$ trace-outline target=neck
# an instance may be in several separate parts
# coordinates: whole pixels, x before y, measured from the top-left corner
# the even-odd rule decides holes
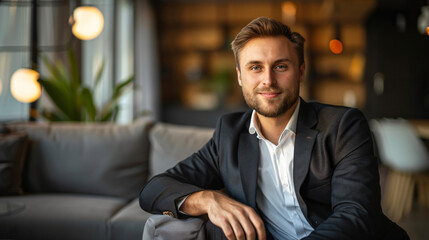
[[[294,104],[289,110],[282,114],[276,117],[266,117],[257,113],[257,119],[259,123],[261,133],[265,138],[274,144],[277,145],[280,137],[285,128],[289,122],[297,106],[298,102],[298,99]]]

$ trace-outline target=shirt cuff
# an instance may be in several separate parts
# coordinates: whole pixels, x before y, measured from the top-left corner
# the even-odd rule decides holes
[[[176,206],[177,208],[179,213],[184,215],[189,216],[189,215],[180,210],[180,208],[189,195],[188,195],[181,197],[176,200]]]

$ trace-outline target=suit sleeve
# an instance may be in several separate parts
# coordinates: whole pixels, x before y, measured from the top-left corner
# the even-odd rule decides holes
[[[173,213],[175,217],[184,217],[178,211],[176,201],[182,197],[198,191],[209,189],[221,189],[223,184],[219,175],[218,166],[218,145],[220,136],[221,120],[219,120],[213,136],[205,146],[197,152],[179,163],[174,167],[161,174],[154,177],[146,184],[140,194],[139,200],[141,208],[146,211],[155,214],[159,214],[168,211]]]
[[[325,239],[378,239],[382,231],[381,220],[383,217],[380,204],[380,190],[379,183],[378,164],[373,152],[373,147],[371,134],[366,119],[359,110],[351,109],[345,112],[341,118],[336,136],[334,151],[335,159],[335,167],[331,181],[331,192],[332,214],[326,220],[316,227],[314,231],[304,239],[308,240]]]

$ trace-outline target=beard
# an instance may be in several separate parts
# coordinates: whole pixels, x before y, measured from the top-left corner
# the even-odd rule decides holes
[[[299,83],[294,85],[292,89],[282,89],[277,86],[269,87],[262,87],[247,91],[245,88],[242,88],[244,98],[248,106],[263,116],[272,118],[277,117],[287,112],[295,104],[299,97]],[[281,94],[273,99],[262,99],[258,97],[260,92],[281,92]]]

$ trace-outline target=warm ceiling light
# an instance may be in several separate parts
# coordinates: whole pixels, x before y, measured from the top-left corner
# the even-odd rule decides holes
[[[101,32],[104,26],[104,19],[102,13],[96,7],[88,6],[82,6],[75,9],[73,13],[73,17],[74,23],[72,27],[72,31],[74,35],[78,38],[82,40],[89,40],[93,39],[98,36]]]
[[[39,73],[31,69],[27,69],[23,68],[18,70],[12,75],[11,82],[11,87],[10,85],[11,92],[14,98],[19,101],[25,103],[30,103],[36,101],[40,97],[41,93],[41,87],[39,82],[37,81],[39,77]]]
[[[427,35],[429,35],[429,25],[426,29]]]
[[[343,44],[340,40],[336,39],[332,39],[329,43],[329,47],[332,53],[333,52],[335,54],[341,54],[343,51]]]
[[[295,15],[296,13],[296,7],[294,3],[289,1],[287,1],[282,3],[282,12],[289,15]]]
[[[283,21],[288,24],[292,24],[291,25],[295,24],[296,14],[297,9],[295,4],[293,2],[287,1],[285,2],[283,2],[281,7],[282,11],[282,13]]]

